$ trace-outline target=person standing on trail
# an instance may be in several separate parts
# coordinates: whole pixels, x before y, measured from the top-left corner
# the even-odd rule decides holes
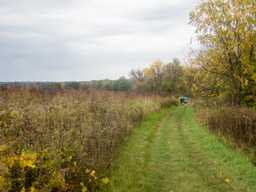
[[[182,104],[184,99],[182,98],[184,97],[180,97],[180,101]]]
[[[187,107],[188,98],[186,97],[184,97],[185,108],[186,107]]]

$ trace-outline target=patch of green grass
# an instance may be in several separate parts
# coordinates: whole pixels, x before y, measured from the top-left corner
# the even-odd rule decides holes
[[[154,142],[157,132],[158,132],[160,120],[168,113],[174,109],[174,108],[170,109],[165,109],[158,113],[154,113],[147,116],[143,122],[135,129],[127,144],[120,147],[121,154],[119,160],[118,160],[116,169],[112,173],[111,180],[113,184],[112,191],[143,191],[147,182],[149,171],[149,164],[152,160],[152,142]]]
[[[120,157],[110,179],[113,182],[111,191],[147,191],[151,192],[172,191],[204,191],[256,191],[256,169],[252,163],[243,155],[235,151],[230,147],[222,143],[217,136],[208,133],[201,127],[197,123],[194,119],[194,112],[192,108],[179,107],[166,111],[148,116],[145,121],[135,131],[132,135],[126,146],[122,146]]]
[[[200,149],[205,155],[209,161],[212,165],[212,169],[217,173],[217,176],[226,180],[227,178],[230,182],[227,184],[230,185],[232,190],[230,191],[256,191],[256,168],[250,161],[249,157],[239,152],[234,150],[230,145],[225,144],[221,142],[220,138],[212,134],[208,133],[195,122],[193,118],[193,109],[189,109],[187,117],[184,123],[187,124],[188,130],[192,140],[197,141],[197,144]]]

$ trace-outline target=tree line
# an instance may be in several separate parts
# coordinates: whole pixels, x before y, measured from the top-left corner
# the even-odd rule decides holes
[[[50,82],[43,85],[47,88],[52,89],[96,89],[114,91],[128,91],[133,90],[139,92],[149,92],[168,93],[177,95],[178,94],[188,94],[185,82],[185,78],[184,74],[186,69],[177,58],[174,58],[173,61],[166,64],[159,59],[153,61],[151,65],[147,68],[139,70],[132,69],[130,73],[130,78],[121,77],[116,80],[111,80],[107,79],[103,80],[96,80],[84,82]]]
[[[143,70],[132,70],[130,73],[131,78],[130,78],[132,86],[133,89],[139,91],[144,91],[163,92],[175,94],[184,94],[188,92],[185,86],[185,77],[184,79],[185,70],[180,61],[176,58],[174,58],[172,62],[165,64],[160,59],[154,60],[150,66],[150,67],[142,69]]]
[[[107,79],[103,80],[95,80],[83,82],[75,82],[77,81],[69,82],[50,82],[45,84],[45,87],[51,89],[77,89],[75,90],[82,89],[86,89],[84,90],[91,89],[105,90],[114,91],[126,91],[131,90],[131,85],[130,80],[124,77],[121,77],[117,80],[111,80]]]

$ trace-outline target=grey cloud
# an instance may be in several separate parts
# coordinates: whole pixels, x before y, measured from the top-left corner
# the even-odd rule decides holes
[[[179,22],[179,20],[189,17],[188,16],[187,14],[184,14],[184,12],[188,12],[188,11],[193,9],[193,4],[188,3],[186,4],[179,5],[173,6],[161,6],[155,7],[151,9],[144,13],[136,15],[139,18],[143,20],[148,20],[149,22],[156,21],[156,22],[163,21],[170,21]],[[176,20],[173,20],[174,19]]]
[[[0,81],[31,80],[48,81],[81,80],[101,79],[110,78],[116,78],[127,75],[131,69],[144,67],[151,63],[156,57],[168,62],[174,57],[182,57],[181,49],[188,41],[191,32],[191,28],[187,27],[188,10],[197,0],[184,1],[173,5],[173,2],[168,0],[141,0],[139,5],[137,0],[121,1],[111,0],[107,1],[101,0],[79,0],[75,1],[65,0],[22,0],[18,1],[12,0],[0,0],[0,67],[5,73],[0,76]]]

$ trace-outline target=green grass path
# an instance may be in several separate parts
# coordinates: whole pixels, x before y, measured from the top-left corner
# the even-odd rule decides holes
[[[112,182],[112,187],[111,191],[122,192],[135,192],[139,191],[160,192],[170,192],[203,191],[207,192],[214,191],[219,191],[223,192],[230,191],[256,191],[256,167],[243,155],[235,151],[230,147],[224,144],[215,136],[208,133],[202,128],[197,123],[194,119],[194,113],[192,108],[179,107],[163,111],[160,113],[149,115],[146,119],[134,132],[126,145],[121,147],[121,153],[117,162],[117,166],[113,171],[110,179]]]

